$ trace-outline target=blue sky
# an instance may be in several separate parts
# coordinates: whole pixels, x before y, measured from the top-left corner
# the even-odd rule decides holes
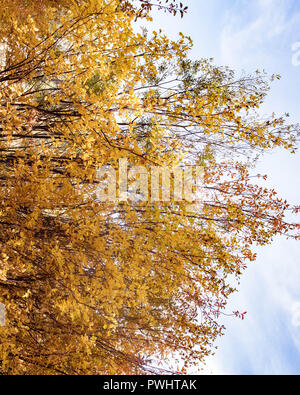
[[[265,105],[261,110],[262,114],[274,112],[279,115],[289,111],[291,121],[300,123],[300,52],[298,57],[297,50],[292,51],[292,46],[300,48],[300,0],[294,0],[188,0],[184,1],[189,7],[188,14],[181,20],[167,15],[157,14],[153,29],[160,27],[170,36],[175,38],[179,31],[190,36],[194,40],[193,58],[212,57],[216,64],[227,65],[236,70],[238,75],[243,71],[252,72],[258,69],[281,74],[282,79],[274,84]],[[224,321],[226,333],[217,343],[216,354],[208,359],[204,372],[215,374],[300,374],[300,243],[279,238],[271,245],[258,250],[258,260],[251,264],[242,278],[238,293],[233,296],[228,306],[229,313],[234,310],[247,311],[245,321],[229,318]],[[277,151],[263,157],[258,164],[258,172],[269,173],[268,185],[274,187],[283,198],[287,198],[293,204],[300,204],[299,172],[300,166],[300,152],[294,155]],[[292,61],[294,55],[294,66]]]

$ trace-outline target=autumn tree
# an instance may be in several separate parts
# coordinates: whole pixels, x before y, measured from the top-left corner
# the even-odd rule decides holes
[[[47,18],[31,11],[32,2],[19,2],[24,14],[16,8],[1,13],[4,28],[0,29],[0,39],[3,44],[2,65],[0,72],[0,184],[0,241],[1,245],[0,300],[7,308],[7,325],[1,329],[0,368],[1,374],[63,374],[142,373],[157,372],[156,363],[174,355],[188,364],[198,363],[210,353],[215,339],[224,329],[218,320],[234,287],[232,277],[239,278],[248,262],[255,259],[252,247],[270,243],[277,233],[297,237],[298,225],[284,221],[289,204],[279,199],[274,191],[254,184],[249,161],[262,152],[278,147],[293,151],[296,147],[298,127],[286,124],[283,118],[260,119],[255,110],[262,104],[268,89],[268,77],[261,73],[237,79],[230,69],[213,66],[207,59],[194,62],[187,59],[191,41],[182,35],[175,43],[161,33],[138,31],[133,24],[136,18],[148,18],[154,5],[173,12],[177,5],[169,6],[166,2],[101,0],[49,2],[40,2],[47,11]],[[126,158],[130,166],[143,166],[151,172],[151,166],[205,166],[204,186],[194,209],[185,201],[138,201],[99,201],[97,193],[100,181],[96,171],[103,165],[118,166],[120,158]]]

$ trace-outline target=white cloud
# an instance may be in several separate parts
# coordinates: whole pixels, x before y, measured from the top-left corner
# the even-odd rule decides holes
[[[286,45],[285,41],[290,39],[290,35],[295,37],[291,41],[297,41],[297,34],[300,18],[300,12],[295,12],[291,15],[290,10],[294,1],[286,0],[253,0],[249,6],[249,2],[238,1],[233,9],[227,11],[220,39],[220,46],[221,62],[231,65],[241,65],[242,67],[265,64],[268,65],[272,63],[271,55],[272,49],[278,50],[279,46]]]

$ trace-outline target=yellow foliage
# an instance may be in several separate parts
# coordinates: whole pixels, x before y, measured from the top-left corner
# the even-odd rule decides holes
[[[236,81],[230,70],[214,67],[207,61],[191,62],[186,55],[192,43],[182,35],[176,43],[159,33],[149,36],[144,32],[136,32],[134,17],[149,16],[117,0],[59,1],[6,1],[0,12],[0,40],[2,44],[0,79],[0,244],[0,300],[6,305],[7,325],[1,329],[0,374],[91,374],[148,372],[152,355],[171,356],[173,352],[179,353],[186,363],[197,363],[210,353],[213,342],[223,329],[217,319],[224,309],[228,297],[233,290],[227,276],[239,277],[248,260],[255,259],[250,249],[252,243],[267,244],[275,234],[293,232],[298,226],[283,222],[287,203],[277,199],[273,192],[251,184],[248,166],[233,156],[223,163],[220,159],[223,153],[270,149],[277,145],[293,150],[295,130],[280,119],[262,121],[254,115],[267,89],[265,76],[259,74],[250,79]],[[152,202],[136,203],[100,202],[94,197],[98,184],[97,169],[103,165],[117,166],[118,160],[126,157],[130,166],[150,166],[205,165],[205,194],[195,213],[188,212],[185,202]]]

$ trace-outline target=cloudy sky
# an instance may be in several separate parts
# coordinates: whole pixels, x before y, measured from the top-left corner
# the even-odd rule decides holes
[[[184,0],[189,7],[189,13],[181,20],[157,14],[158,21],[153,27],[160,26],[172,37],[176,37],[179,31],[191,36],[194,42],[193,58],[213,57],[216,64],[227,65],[236,70],[238,74],[243,71],[252,72],[258,69],[281,74],[282,79],[274,84],[265,105],[262,109],[262,114],[272,113],[281,114],[288,112],[292,122],[300,122],[300,0],[197,0]],[[242,279],[239,292],[233,296],[228,307],[229,312],[234,310],[247,311],[247,315],[244,321],[230,318],[225,321],[226,333],[217,343],[218,348],[215,355],[208,359],[204,372],[218,374],[300,374],[300,243],[279,238],[271,245],[258,250],[258,260],[251,264]],[[268,185],[274,187],[283,198],[287,198],[293,204],[300,204],[299,174],[300,170],[300,152],[294,155],[278,151],[261,159],[258,165],[259,172],[268,173]]]

